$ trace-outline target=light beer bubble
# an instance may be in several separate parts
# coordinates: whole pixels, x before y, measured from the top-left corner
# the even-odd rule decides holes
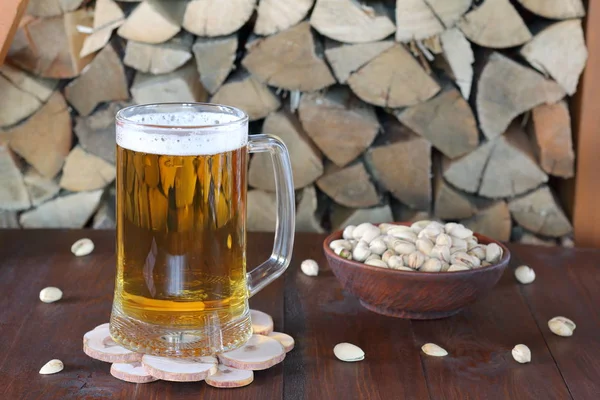
[[[116,138],[117,144],[121,147],[138,152],[154,154],[183,156],[190,155],[212,155],[235,150],[247,144],[247,128],[238,124],[228,124],[240,120],[240,116],[222,113],[206,112],[198,113],[182,112],[156,113],[137,115],[127,117],[127,123],[117,123]]]

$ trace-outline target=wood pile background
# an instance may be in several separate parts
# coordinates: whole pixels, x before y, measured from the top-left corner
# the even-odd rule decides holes
[[[241,107],[251,116],[251,131],[276,134],[286,142],[291,153],[297,197],[297,231],[325,232],[351,223],[431,218],[462,222],[475,230],[502,240],[571,245],[571,225],[551,185],[575,174],[569,105],[587,58],[582,26],[585,10],[581,0],[410,0],[382,1],[326,0],[32,0],[10,49],[7,64],[0,68],[0,227],[81,227],[108,228],[114,226],[114,114],[122,106],[137,103],[176,101],[209,101]],[[273,175],[268,157],[261,154],[250,159],[248,209],[250,230],[273,230],[274,221]]]

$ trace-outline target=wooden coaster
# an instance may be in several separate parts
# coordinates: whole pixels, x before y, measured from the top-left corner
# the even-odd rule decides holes
[[[205,381],[208,385],[219,388],[234,388],[246,386],[253,382],[254,374],[252,370],[242,370],[230,367],[220,364],[216,373],[205,379]]]
[[[291,351],[294,347],[295,346],[295,342],[293,338],[289,335],[281,332],[273,332],[268,335],[267,336],[272,338],[276,340],[283,346],[286,353]]]
[[[263,312],[256,310],[250,309],[250,316],[252,324],[253,333],[260,335],[267,335],[273,332],[274,326],[273,320],[271,316]]]
[[[285,351],[282,345],[276,340],[267,336],[254,334],[242,347],[232,351],[218,355],[219,361],[223,364],[235,368],[245,370],[263,370],[279,363],[285,358]]]
[[[142,364],[147,373],[159,379],[164,380],[178,382],[186,382],[201,381],[217,372],[217,366],[218,360],[211,356],[186,359],[182,359],[162,357],[147,355],[142,356]]]
[[[121,346],[112,340],[107,326],[100,326],[88,332],[84,336],[83,348],[85,353],[92,358],[102,361],[114,363],[128,363],[141,361],[142,354],[133,352]]]
[[[153,382],[159,379],[149,374],[148,374],[140,362],[136,362],[132,363],[112,363],[110,371],[111,375],[121,380],[133,383],[146,383]]]

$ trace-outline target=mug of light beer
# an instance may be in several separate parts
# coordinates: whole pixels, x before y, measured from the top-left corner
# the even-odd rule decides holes
[[[193,103],[168,103],[131,106],[120,110],[116,117],[117,171],[117,193],[116,280],[110,327],[111,337],[121,345],[136,352],[171,357],[192,357],[216,354],[238,348],[248,340],[252,333],[248,299],[282,274],[289,265],[293,243],[295,209],[291,166],[287,149],[278,138],[268,135],[248,135],[248,116],[241,110],[224,105]],[[274,165],[277,203],[277,220],[273,252],[268,260],[250,271],[246,272],[246,215],[247,173],[249,153],[269,152]]]

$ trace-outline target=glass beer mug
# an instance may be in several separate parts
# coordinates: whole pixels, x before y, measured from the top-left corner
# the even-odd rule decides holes
[[[282,274],[289,264],[293,245],[295,209],[291,166],[287,149],[278,138],[267,135],[248,135],[248,116],[241,110],[228,106],[195,103],[187,104],[170,103],[131,106],[120,110],[116,117],[117,166],[117,269],[110,332],[115,341],[133,351],[168,357],[195,357],[225,352],[241,346],[252,334],[248,299]],[[247,274],[246,269],[246,206],[248,153],[269,152],[274,164],[277,201],[277,221],[273,252],[269,259]]]

